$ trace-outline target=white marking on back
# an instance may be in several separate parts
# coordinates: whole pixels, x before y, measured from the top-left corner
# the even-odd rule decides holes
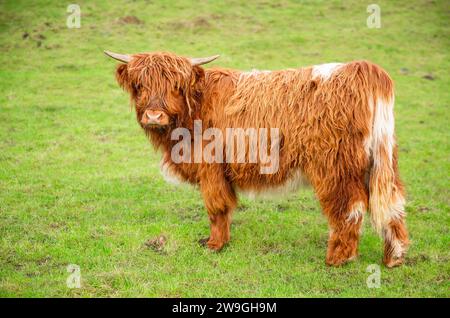
[[[327,63],[325,64],[317,65],[313,66],[312,73],[313,80],[314,78],[320,77],[324,80],[325,80],[329,79],[334,72],[344,64],[340,63]]]

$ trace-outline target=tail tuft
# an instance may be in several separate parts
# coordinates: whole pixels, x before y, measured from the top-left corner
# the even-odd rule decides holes
[[[404,199],[402,186],[398,176],[396,145],[394,129],[394,95],[392,89],[392,85],[388,85],[390,92],[379,92],[380,85],[373,92],[373,100],[370,101],[373,111],[373,125],[370,143],[370,147],[372,162],[372,166],[370,175],[369,188],[370,195],[369,200],[369,207],[372,223],[377,232],[381,234],[383,228],[387,226],[392,219],[403,217],[404,211]],[[381,82],[391,81],[386,73],[379,73],[377,77],[386,77]]]

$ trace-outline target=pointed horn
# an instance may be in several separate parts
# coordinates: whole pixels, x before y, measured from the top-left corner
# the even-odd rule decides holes
[[[214,56],[202,58],[191,58],[190,61],[193,66],[197,65],[201,65],[206,64],[216,59],[221,55],[214,55]]]
[[[130,62],[131,58],[131,56],[129,55],[120,54],[108,51],[105,50],[104,53],[110,57],[121,62],[126,63]]]

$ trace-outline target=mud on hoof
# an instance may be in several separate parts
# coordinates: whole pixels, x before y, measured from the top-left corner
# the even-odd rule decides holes
[[[348,257],[343,257],[341,256],[337,257],[333,255],[331,256],[327,256],[326,260],[326,264],[329,266],[333,266],[336,267],[344,265],[350,262],[355,260],[357,257],[357,255],[355,255]]]
[[[199,240],[198,239],[198,244],[204,247],[208,246],[207,245],[208,240],[209,242],[209,237],[205,237],[207,238],[203,238]]]
[[[210,250],[218,252],[219,251],[225,246],[225,243],[221,242],[218,242],[214,240],[212,240],[208,237],[206,238],[200,239],[198,242],[200,245],[206,247]]]

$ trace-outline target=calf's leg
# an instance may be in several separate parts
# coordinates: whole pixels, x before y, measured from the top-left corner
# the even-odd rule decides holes
[[[225,244],[229,242],[230,238],[231,217],[232,213],[230,212],[223,213],[209,213],[210,227],[210,236],[203,242],[209,249],[217,251],[221,250]]]
[[[323,209],[329,221],[329,230],[330,228],[326,259],[326,263],[331,266],[338,266],[354,259],[358,253],[358,245],[361,227],[363,222],[363,218],[368,206],[368,195],[362,179],[344,181],[333,183],[330,191],[326,191],[320,195],[320,201]]]
[[[212,250],[219,251],[230,239],[230,231],[232,214],[237,202],[235,191],[227,181],[224,176],[222,168],[220,165],[210,164],[202,168],[200,182],[200,186],[202,194],[208,214],[210,222],[210,235],[205,243],[208,248]]]
[[[408,235],[403,215],[399,217],[395,219],[393,219],[383,228],[384,248],[384,254],[383,263],[389,268],[401,265],[403,263],[405,254],[409,243]]]

